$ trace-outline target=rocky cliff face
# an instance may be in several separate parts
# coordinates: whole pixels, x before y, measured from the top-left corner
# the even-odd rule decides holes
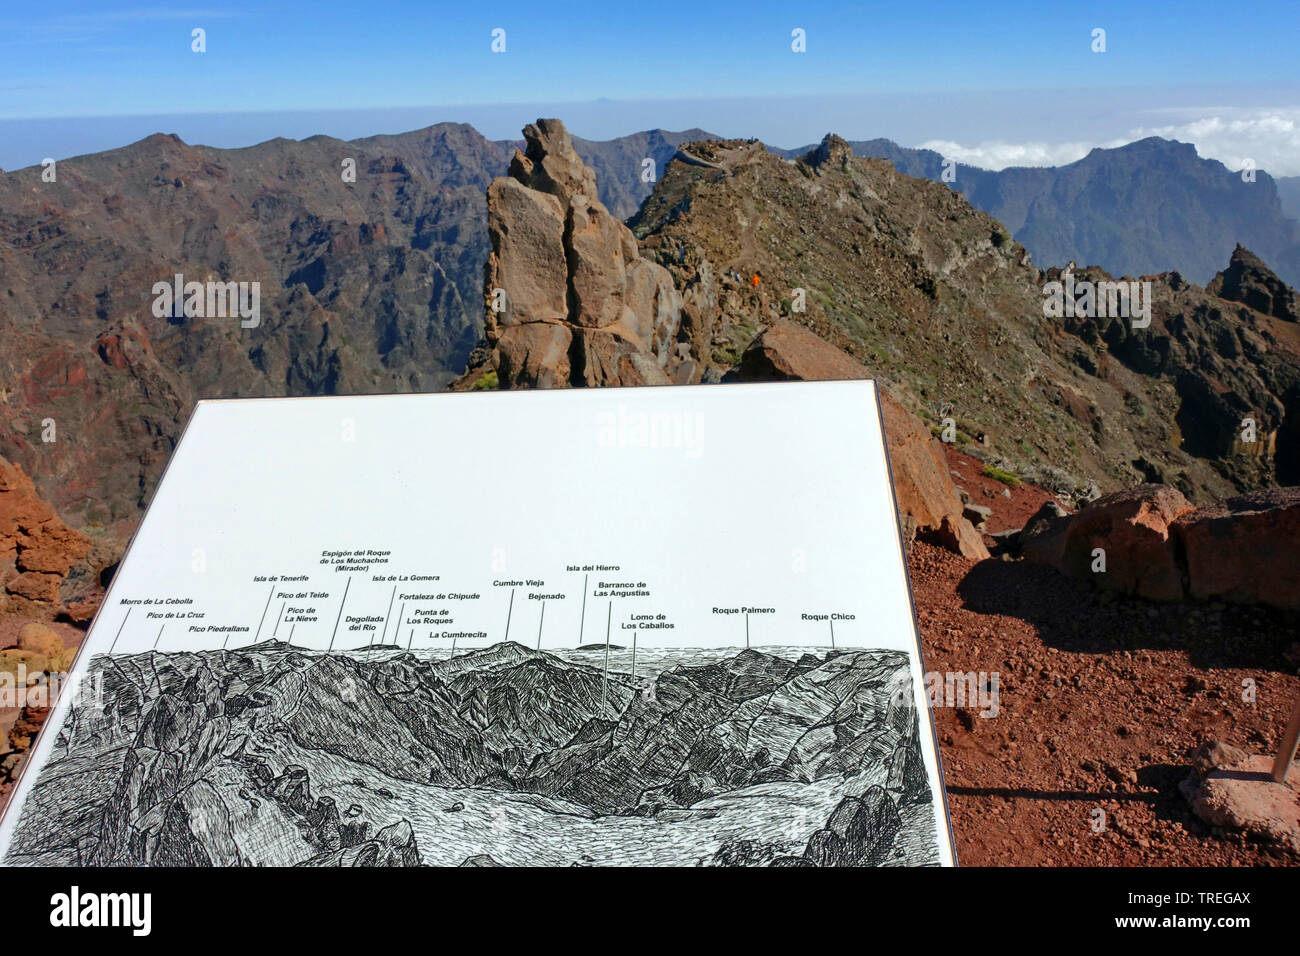
[[[1237,242],[1259,251],[1289,283],[1300,283],[1300,177],[1274,177],[1260,170],[1252,182],[1217,161],[1199,157],[1191,144],[1151,137],[1113,149],[1096,148],[1079,161],[1058,167],[1010,167],[996,172],[958,163],[950,187],[965,196],[973,206],[996,218],[1046,267],[1072,261],[1096,265],[1114,273],[1143,274],[1176,270],[1197,283],[1209,282]],[[850,142],[855,156],[887,159],[903,174],[943,183],[945,157],[932,150],[904,148],[886,139]],[[813,147],[774,151],[788,159],[803,155]]]
[[[33,183],[33,169],[0,175],[0,375],[0,455],[23,466],[47,501],[111,550],[123,545],[196,400],[201,397],[434,390],[471,366],[460,386],[552,386],[714,381],[746,376],[745,353],[780,318],[810,331],[891,387],[903,407],[937,432],[951,419],[958,444],[990,465],[1077,499],[1143,481],[1166,481],[1197,502],[1300,479],[1300,332],[1293,291],[1244,248],[1205,290],[1172,273],[1152,276],[1153,320],[1146,330],[1112,318],[1043,318],[1043,286],[1063,273],[1036,269],[1006,228],[941,184],[912,179],[833,136],[796,158],[783,160],[755,141],[700,140],[662,131],[606,145],[572,140],[557,121],[532,126],[520,151],[456,125],[345,143],[320,136],[300,143],[276,140],[245,150],[209,150],[157,135],[125,149],[61,162],[56,183]],[[188,280],[259,281],[263,323],[243,330],[237,319],[153,313],[152,285],[179,272]],[[650,186],[638,176],[644,158],[654,159],[658,182],[629,232],[617,218]],[[1107,281],[1099,269],[1077,269],[1077,280]],[[356,182],[343,176],[343,160],[355,160]],[[58,429],[57,441],[42,440],[47,420]]]
[[[783,316],[850,354],[874,375],[893,384],[905,405],[936,426],[951,418],[959,445],[993,465],[1079,499],[1149,479],[1173,483],[1194,499],[1205,500],[1292,478],[1290,452],[1278,438],[1296,427],[1296,385],[1300,380],[1300,341],[1295,323],[1272,313],[1287,300],[1265,268],[1252,266],[1248,283],[1226,280],[1204,290],[1173,274],[1140,277],[1151,284],[1152,324],[1136,329],[1127,317],[1046,317],[1044,288],[1062,277],[1062,270],[1038,271],[1004,227],[944,186],[903,176],[885,161],[855,158],[846,142],[832,136],[802,158],[786,162],[748,140],[687,144],[682,149],[697,161],[673,162],[632,224],[644,254],[666,264],[683,294],[683,311],[698,332],[691,340],[707,380],[724,377],[759,333]],[[1099,269],[1074,270],[1075,280],[1099,282],[1113,279]],[[1258,425],[1255,442],[1240,441],[1242,419],[1252,417]],[[1243,302],[1238,287],[1256,290]]]
[[[90,569],[79,565],[92,551],[92,541],[89,537],[67,526],[50,505],[39,497],[32,482],[19,466],[0,458],[0,599],[0,610],[8,611],[11,604],[20,608],[28,602],[56,606],[73,597],[71,592],[78,583],[93,587]],[[78,571],[70,584],[68,579],[75,566]]]
[[[972,558],[988,553],[963,514],[939,456],[921,451],[929,443],[904,408],[910,404],[990,465],[1082,500],[1139,481],[1167,481],[1198,501],[1294,479],[1300,465],[1290,433],[1300,427],[1300,337],[1291,290],[1244,248],[1206,290],[1173,274],[1143,277],[1151,323],[1102,309],[1052,317],[1044,313],[1045,290],[1055,281],[1100,287],[1114,278],[1098,269],[1039,271],[996,223],[941,186],[903,177],[884,163],[855,159],[848,144],[832,136],[799,160],[784,163],[751,141],[717,141],[685,145],[635,222],[640,248],[600,210],[573,200],[595,192],[594,177],[573,152],[560,126],[547,123],[528,130],[529,149],[490,190],[489,302],[502,289],[506,310],[488,313],[488,350],[462,384],[488,384],[493,370],[503,387],[875,376],[891,382],[902,402],[885,403],[901,508],[912,524]],[[673,308],[629,307],[626,277],[649,256],[663,262],[678,293],[660,292]]]
[[[298,143],[278,139],[244,150],[208,150],[160,134],[123,149],[59,162],[56,182],[41,183],[38,169],[0,175],[0,382],[0,453],[24,466],[58,510],[79,524],[123,522],[129,532],[196,400],[203,397],[434,390],[458,375],[481,332],[480,270],[488,252],[483,191],[508,162],[509,150],[462,126],[449,124],[416,133],[348,142],[321,137]],[[261,324],[242,329],[240,316],[155,314],[154,284],[181,274],[189,281],[259,282]],[[47,418],[55,421],[57,441],[41,440]]]
[[[668,269],[644,258],[630,230],[612,217],[596,199],[596,177],[574,150],[568,134],[559,120],[540,120],[524,130],[528,150],[515,154],[509,177],[496,180],[488,189],[491,251],[486,274],[487,345],[459,387],[476,387],[489,382],[506,388],[695,383],[711,368],[711,377],[755,381],[867,378],[871,372],[849,355],[805,329],[781,317],[752,341],[735,369],[718,367],[709,346],[726,322],[708,261],[700,263],[679,292]],[[882,397],[901,510],[912,532],[925,531],[959,552],[978,560],[989,553],[966,518],[937,444],[920,423],[889,396]],[[713,169],[707,160],[682,152],[678,160]]]
[[[1038,271],[1002,226],[941,185],[904,177],[883,161],[855,159],[849,144],[832,136],[797,160],[784,162],[753,141],[685,143],[633,223],[640,252],[602,216],[571,215],[562,203],[594,191],[592,176],[562,138],[538,127],[528,133],[533,159],[520,155],[511,179],[495,182],[489,209],[495,251],[489,265],[488,296],[503,288],[508,310],[489,314],[489,347],[462,384],[499,385],[628,384],[663,381],[715,381],[751,377],[840,377],[844,366],[889,382],[904,407],[914,411],[990,465],[1080,500],[1140,481],[1167,481],[1198,501],[1294,479],[1300,465],[1290,431],[1300,427],[1300,334],[1288,288],[1243,248],[1208,290],[1189,284],[1176,274],[1141,277],[1151,322],[1101,309],[1075,315],[1045,315],[1045,291],[1053,282],[1110,283],[1114,278],[1098,269]],[[779,324],[800,326],[842,354],[813,375],[791,374],[782,364]],[[680,297],[680,309],[637,304],[628,316],[627,271],[649,257],[665,266]],[[951,526],[944,534],[960,541],[963,529]]]
[[[1233,252],[1228,267],[1219,273],[1206,285],[1206,292],[1224,300],[1240,303],[1256,313],[1293,323],[1300,322],[1295,291],[1270,270],[1261,260],[1238,242]]]
[[[488,302],[486,338],[502,387],[551,387],[572,385],[659,384],[692,380],[696,366],[678,344],[682,302],[666,270],[641,256],[630,230],[606,210],[598,197],[594,173],[580,160],[561,121],[542,120],[524,129],[527,148],[512,158],[509,176],[494,180],[488,189],[488,225],[491,244],[485,292]]]
[[[1152,321],[1149,329],[1134,328],[1129,320],[1103,317],[1065,318],[1062,329],[1089,351],[1073,347],[1069,357],[1101,382],[1122,393],[1124,411],[1114,404],[1113,425],[1151,436],[1158,443],[1130,463],[1142,480],[1174,484],[1193,500],[1206,501],[1239,491],[1300,481],[1300,451],[1293,438],[1300,433],[1300,325],[1294,320],[1293,292],[1248,251],[1238,246],[1228,267],[1204,289],[1186,282],[1176,273],[1144,277],[1152,287]],[[1074,281],[1108,282],[1111,276],[1092,268],[1074,272]],[[1059,281],[1064,273],[1055,269],[1044,272],[1047,281]],[[1104,438],[1108,423],[1098,424]]]

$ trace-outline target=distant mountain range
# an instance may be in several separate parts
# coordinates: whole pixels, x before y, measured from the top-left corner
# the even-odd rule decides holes
[[[518,142],[487,140],[468,125],[442,124],[423,130],[346,142],[322,136],[228,151],[192,146],[160,134],[123,148],[59,162],[56,182],[43,182],[39,167],[0,174],[0,454],[23,465],[46,497],[81,526],[120,541],[138,515],[195,401],[203,397],[435,391],[462,374],[484,330],[483,270],[489,251],[485,189],[507,167]],[[1037,266],[1098,263],[1117,274],[1173,269],[1203,281],[1223,269],[1240,241],[1284,278],[1299,275],[1294,222],[1282,215],[1279,196],[1295,198],[1295,179],[1278,184],[1264,172],[1250,185],[1184,144],[1149,139],[1056,169],[1011,169],[993,173],[959,165],[955,186],[1007,228],[959,220],[913,188],[890,185],[902,206],[916,208],[920,223],[892,222],[889,228],[940,237],[946,229],[1022,237]],[[968,351],[937,371],[921,356],[902,356],[899,344],[938,327],[872,333],[866,318],[894,300],[890,327],[918,308],[938,307],[938,285],[979,305],[946,334],[952,342],[1009,328],[999,314],[1037,309],[1035,276],[1017,260],[1015,295],[1001,296],[951,278],[953,263],[919,266],[902,247],[883,252],[884,234],[852,247],[886,255],[876,263],[827,259],[823,272],[789,278],[816,289],[809,316],[845,324],[856,355],[874,369],[920,388],[943,387],[924,401],[952,400],[982,361]],[[596,171],[599,196],[617,216],[630,215],[679,166],[681,144],[710,137],[705,131],[654,131],[605,142],[574,140],[575,151]],[[717,196],[724,207],[705,214],[715,265],[801,248],[813,263],[845,238],[821,230],[844,215],[831,196],[820,197],[753,248],[755,218],[723,212],[728,201],[787,203],[760,182],[750,196]],[[153,288],[180,275],[186,280],[258,282],[262,324],[250,333],[232,318],[156,314]],[[1116,433],[1112,455],[1062,451],[1065,432],[1018,436],[1021,461],[1042,457],[1099,474],[1184,472],[1176,461],[1154,462]],[[1290,404],[1288,372],[1257,381],[1229,402],[1209,387],[1204,402],[1217,428],[1258,405],[1271,433]],[[849,144],[854,153],[884,157],[907,175],[941,179],[942,157],[879,140]],[[732,326],[699,366],[732,360],[782,303],[779,296]],[[985,393],[1005,414],[982,415],[1005,434],[1026,415],[1010,409],[1017,388]],[[659,205],[641,220],[662,230],[689,209]],[[1088,399],[1059,398],[1094,433]],[[654,253],[667,265],[690,244],[680,240]],[[1227,487],[1206,473],[1191,475],[1189,489]],[[855,227],[871,220],[875,202],[864,194]],[[722,174],[706,165],[689,174],[704,181]],[[1102,435],[1074,436],[1076,449]],[[1011,273],[999,266],[989,290]],[[1152,427],[1140,413],[1134,427]]]
[[[1295,177],[1277,177],[1275,180],[1283,213],[1291,218],[1300,219],[1300,176]]]
[[[1008,167],[996,172],[958,163],[951,185],[976,207],[1002,222],[1041,267],[1094,264],[1119,277],[1177,271],[1187,279],[1204,286],[1221,268],[1239,243],[1261,257],[1288,285],[1300,286],[1300,177],[1273,177],[1261,169],[1251,183],[1216,160],[1200,158],[1193,145],[1151,137],[1113,149],[1096,148],[1077,162],[1057,167]],[[576,150],[596,172],[603,200],[613,213],[627,219],[650,193],[653,184],[638,179],[642,157],[652,157],[661,172],[674,147],[688,141],[719,138],[698,129],[676,134],[657,130],[606,142],[574,140]],[[901,147],[888,139],[848,142],[855,156],[887,159],[904,175],[944,182],[944,157],[936,151]],[[810,144],[792,149],[768,147],[777,154],[791,160],[816,148]]]
[[[1274,177],[1260,169],[1251,183],[1216,160],[1200,158],[1193,145],[1152,137],[1112,149],[1096,148],[1077,162],[1057,167],[1008,167],[996,172],[958,163],[950,186],[1005,225],[1040,267],[1063,266],[1070,262],[1101,267],[1115,276],[1176,272],[1203,286],[1221,269],[1238,243],[1262,258],[1288,285],[1300,286],[1300,177]],[[639,179],[643,157],[653,157],[660,175],[680,143],[719,137],[700,130],[674,133],[657,130],[605,142],[574,139],[575,149],[596,172],[604,203],[620,218],[629,218],[654,186]],[[944,183],[944,156],[932,150],[905,148],[887,139],[848,142],[855,156],[887,159],[903,174]],[[791,160],[816,148],[810,144],[792,149],[769,147],[776,154]]]
[[[1264,259],[1288,284],[1300,285],[1300,223],[1296,222],[1297,179],[1279,181],[1259,170],[1253,182],[1244,182],[1240,172],[1229,170],[1217,161],[1199,158],[1193,145],[1152,137],[1113,149],[1095,149],[1078,162],[1058,167],[1011,167],[995,172],[958,164],[953,186],[975,206],[1002,222],[1041,266],[1096,265],[1115,275],[1137,275],[1176,271],[1197,284],[1209,282],[1239,242]],[[900,148],[886,139],[851,143],[855,155],[885,158],[906,174],[942,182],[943,156],[933,151]]]

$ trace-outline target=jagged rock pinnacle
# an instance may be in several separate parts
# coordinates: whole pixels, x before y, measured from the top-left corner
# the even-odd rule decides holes
[[[1241,303],[1256,311],[1292,322],[1300,321],[1294,290],[1288,286],[1254,254],[1238,243],[1233,251],[1228,267],[1216,275],[1206,287],[1207,292],[1228,300]]]
[[[522,130],[527,146],[523,153],[516,151],[509,170],[511,176],[526,186],[556,196],[564,204],[579,194],[591,200],[597,200],[595,173],[583,163],[576,152],[567,129],[559,119],[540,119],[535,123],[529,124]]]
[[[681,298],[665,268],[642,257],[631,231],[598,200],[595,173],[580,160],[561,121],[541,119],[523,129],[527,149],[515,153],[507,176],[493,181],[488,189],[489,231],[492,247],[486,273],[486,335],[502,386],[549,387],[568,385],[657,384],[691,379],[696,367],[674,347],[681,319]]]
[[[852,157],[852,150],[847,141],[832,133],[828,133],[817,147],[802,157],[802,161],[813,168],[820,169],[829,164],[833,167],[845,165]]]

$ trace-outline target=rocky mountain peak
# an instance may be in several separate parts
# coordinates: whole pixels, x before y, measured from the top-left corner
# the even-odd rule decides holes
[[[851,145],[841,137],[832,133],[828,133],[817,147],[800,158],[807,165],[819,170],[828,165],[833,168],[843,166],[853,158],[853,151]]]
[[[676,347],[683,303],[666,269],[642,257],[632,232],[598,200],[595,174],[577,155],[568,132],[559,120],[539,120],[525,128],[526,151],[514,154],[509,176],[495,179],[488,188],[488,222],[491,247],[486,273],[485,298],[488,304],[485,327],[490,369],[475,367],[466,378],[475,382],[492,370],[505,387],[549,387],[573,385],[662,384],[691,380],[696,370],[687,353]]]
[[[1238,302],[1258,312],[1292,322],[1300,321],[1295,292],[1253,253],[1238,243],[1233,251],[1228,267],[1217,274],[1207,287],[1207,292],[1230,301]]]
[[[516,151],[510,166],[510,175],[527,187],[556,196],[564,204],[578,195],[597,200],[595,172],[585,165],[574,148],[571,137],[562,121],[558,119],[539,119],[536,123],[528,124],[523,130],[526,146],[525,152]]]

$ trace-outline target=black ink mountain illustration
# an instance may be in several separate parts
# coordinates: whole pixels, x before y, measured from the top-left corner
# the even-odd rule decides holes
[[[933,796],[922,760],[906,654],[891,651],[849,650],[826,653],[681,651],[679,662],[641,679],[506,642],[438,661],[403,652],[317,653],[273,642],[240,649],[95,658],[91,666],[103,679],[103,708],[72,710],[23,810],[6,862],[123,865],[707,864],[720,865],[918,865],[938,862]]]

